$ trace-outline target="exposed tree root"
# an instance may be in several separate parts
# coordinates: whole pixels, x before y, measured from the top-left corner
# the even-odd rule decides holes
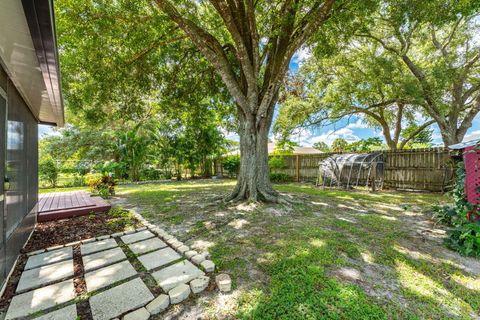
[[[279,193],[271,187],[269,186],[260,187],[258,186],[251,191],[250,190],[245,183],[237,183],[235,188],[230,195],[224,198],[224,202],[232,202],[234,203],[246,201],[249,202],[257,202],[280,203],[289,203],[289,201]]]

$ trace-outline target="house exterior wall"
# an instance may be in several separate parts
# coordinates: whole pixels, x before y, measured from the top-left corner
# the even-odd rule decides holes
[[[28,239],[36,223],[38,192],[38,126],[37,121],[4,70],[0,66],[0,86],[6,94],[7,100],[6,110],[0,110],[0,158],[0,175],[9,178],[9,190],[4,190],[5,200],[0,210],[1,224],[0,233],[2,238],[0,242],[0,286],[3,286],[6,278],[14,266],[15,262]],[[2,185],[0,191],[4,191]]]

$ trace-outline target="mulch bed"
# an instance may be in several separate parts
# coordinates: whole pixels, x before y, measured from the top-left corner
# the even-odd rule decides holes
[[[97,214],[82,216],[50,222],[38,223],[30,240],[25,247],[23,252],[29,252],[53,246],[65,244],[81,240],[113,233],[120,232],[125,230],[125,225],[120,223],[108,223],[120,219],[107,213],[97,213]],[[135,227],[141,226],[140,222],[133,217],[129,217]]]
[[[140,227],[141,223],[137,219],[130,215],[127,217],[108,213],[101,213],[42,223],[38,223],[30,239],[21,253],[16,266],[9,280],[3,295],[0,300],[0,312],[5,312],[9,304],[14,295],[19,280],[27,260],[26,253],[42,249],[53,246],[62,245],[90,238],[109,234],[124,231],[130,227]],[[77,282],[75,285],[77,294],[81,294],[85,291],[84,282],[80,276],[83,271],[77,269],[79,264],[75,262],[75,278]]]

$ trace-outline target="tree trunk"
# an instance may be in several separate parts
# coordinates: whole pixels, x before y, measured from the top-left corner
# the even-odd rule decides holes
[[[451,145],[459,143],[463,140],[464,136],[464,134],[459,135],[456,128],[452,128],[450,127],[444,128],[440,126],[439,125],[440,131],[445,148]]]
[[[233,192],[226,200],[240,201],[244,200],[251,201],[256,201],[279,202],[279,195],[273,188],[270,181],[268,162],[268,134],[271,122],[270,117],[263,118],[257,125],[255,114],[250,114],[246,116],[240,114],[240,126],[239,130],[240,140],[240,152],[241,162],[236,186]]]

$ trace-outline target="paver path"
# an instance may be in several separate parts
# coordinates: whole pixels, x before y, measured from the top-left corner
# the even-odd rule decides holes
[[[163,230],[150,224],[138,215],[148,226],[131,232],[121,233],[86,240],[60,248],[47,249],[41,253],[32,253],[28,258],[25,269],[21,276],[17,289],[17,295],[13,297],[5,318],[10,320],[29,316],[39,320],[77,319],[76,295],[74,289],[74,253],[73,246],[79,246],[84,272],[83,276],[86,285],[91,313],[94,320],[99,320],[116,318],[135,319],[140,315],[144,317],[164,311],[169,305],[181,302],[191,294],[205,289],[209,279],[199,265],[195,265],[184,256],[185,246]],[[144,281],[147,277],[151,277],[164,292],[155,297]],[[150,282],[149,286],[156,286]]]

